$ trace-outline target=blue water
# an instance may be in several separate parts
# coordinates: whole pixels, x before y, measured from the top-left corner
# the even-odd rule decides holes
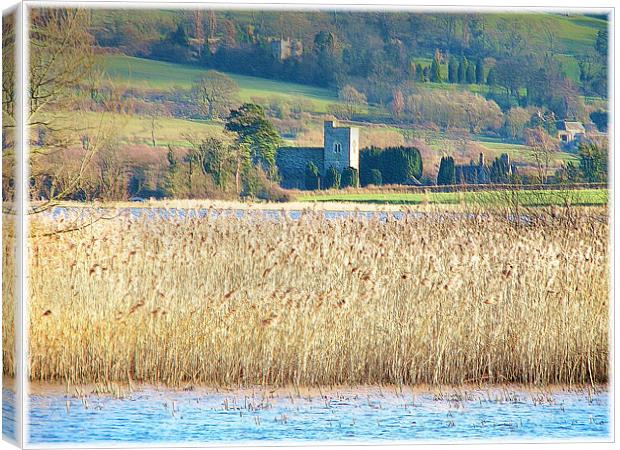
[[[15,394],[14,390],[2,388],[2,435],[10,441],[15,441],[16,438],[15,433],[16,420],[15,401]]]
[[[159,220],[175,220],[215,218],[222,217],[247,220],[269,220],[273,221],[290,220],[300,220],[307,214],[320,215],[327,220],[348,219],[367,220],[374,219],[384,222],[392,220],[431,218],[438,221],[470,219],[483,217],[485,214],[478,214],[454,212],[387,211],[311,210],[241,209],[227,209],[205,208],[196,209],[176,208],[147,208],[131,207],[115,209],[101,208],[79,208],[56,207],[46,213],[48,217],[57,220],[81,221],[86,222],[100,218],[128,217],[132,219]],[[525,222],[529,220],[525,215],[520,220]]]
[[[542,440],[565,441],[572,439],[610,441],[609,399],[606,390],[590,395],[584,392],[553,392],[551,396],[528,392],[513,391],[507,396],[500,391],[471,391],[463,398],[458,399],[450,393],[439,399],[433,393],[400,394],[373,389],[355,389],[327,395],[297,396],[293,393],[265,394],[249,391],[225,393],[149,389],[135,391],[124,398],[91,395],[81,399],[57,393],[30,395],[29,429],[30,443],[190,443],[236,443],[280,441],[356,441],[361,442],[416,441]]]

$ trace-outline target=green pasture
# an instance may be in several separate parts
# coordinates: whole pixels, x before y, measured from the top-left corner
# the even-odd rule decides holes
[[[298,196],[295,200],[303,202],[341,202],[387,204],[411,205],[432,204],[464,204],[486,206],[500,206],[517,201],[522,206],[528,207],[541,206],[561,206],[569,204],[573,206],[602,206],[608,204],[608,189],[586,189],[580,190],[574,189],[558,190],[530,190],[508,191],[456,192],[410,193],[353,193],[323,194],[319,193],[305,194]]]
[[[109,55],[103,58],[102,63],[104,70],[111,78],[125,83],[134,88],[159,91],[169,90],[175,87],[186,89],[191,87],[194,81],[203,76],[208,69],[192,66],[119,55]],[[293,103],[298,102],[306,103],[312,107],[314,112],[325,112],[328,105],[337,101],[336,93],[323,88],[229,73],[227,75],[237,82],[240,88],[238,96],[240,101],[250,101],[255,98],[261,98],[267,101],[276,98]]]

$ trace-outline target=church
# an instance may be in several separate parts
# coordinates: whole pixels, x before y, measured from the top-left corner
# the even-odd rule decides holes
[[[303,189],[305,185],[305,178],[307,167],[309,162],[315,163],[321,177],[325,177],[329,169],[333,167],[340,172],[348,166],[359,170],[359,129],[355,127],[340,126],[334,121],[324,121],[323,147],[282,147],[278,149],[276,156],[276,163],[281,179],[280,184],[283,188],[292,189]]]

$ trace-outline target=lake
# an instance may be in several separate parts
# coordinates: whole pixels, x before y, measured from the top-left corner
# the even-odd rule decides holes
[[[483,390],[448,389],[440,392],[376,387],[341,389],[328,392],[262,391],[249,389],[225,392],[203,389],[173,390],[144,386],[120,398],[107,395],[66,396],[61,389],[44,387],[31,390],[29,420],[30,442],[34,444],[103,443],[250,443],[327,441],[332,442],[371,442],[502,441],[543,440],[560,441],[581,440],[610,441],[610,409],[608,392],[604,389],[597,392],[555,390],[550,392],[496,387]]]

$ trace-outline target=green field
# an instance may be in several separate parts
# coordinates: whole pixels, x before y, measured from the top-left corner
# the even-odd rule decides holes
[[[103,58],[102,64],[105,71],[112,79],[123,81],[133,88],[161,91],[169,90],[175,87],[186,89],[190,88],[193,82],[203,76],[207,69],[191,66],[119,55],[110,55]],[[254,77],[232,74],[226,74],[236,81],[240,88],[238,96],[240,101],[249,101],[255,98],[262,98],[266,100],[276,98],[291,102],[306,102],[313,107],[313,112],[324,113],[328,105],[338,101],[335,92],[322,88]]]
[[[463,204],[485,206],[501,206],[506,205],[508,199],[512,199],[513,192],[503,191],[483,191],[481,192],[445,192],[423,193],[365,193],[319,194],[306,194],[298,196],[295,200],[303,202],[345,202],[412,205],[431,204]],[[558,205],[585,206],[602,206],[608,204],[608,189],[584,189],[582,190],[526,190],[516,191],[517,198],[520,205],[525,207]]]

